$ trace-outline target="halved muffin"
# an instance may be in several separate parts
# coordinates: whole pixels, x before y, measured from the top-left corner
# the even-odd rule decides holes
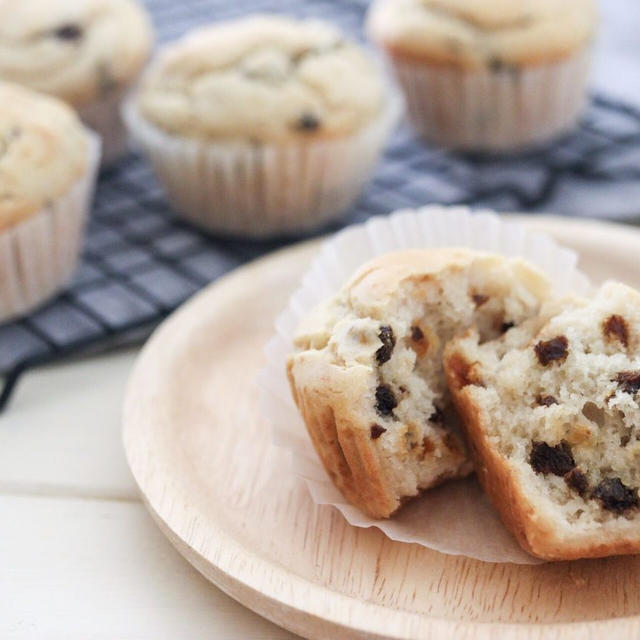
[[[505,523],[526,550],[541,558],[556,560],[640,552],[640,501],[638,494],[640,479],[640,293],[618,282],[605,284],[592,300],[573,299],[550,304],[539,317],[509,330],[501,339],[483,344],[481,334],[474,330],[450,343],[445,350],[445,368],[449,387],[460,414],[478,476]]]
[[[432,250],[411,250],[387,254],[364,265],[334,298],[320,307],[302,324],[295,339],[296,352],[288,358],[287,369],[293,394],[324,467],[347,499],[372,517],[387,518],[406,500],[448,478],[466,476],[472,469],[446,386],[442,365],[442,353],[445,343],[474,324],[484,339],[493,339],[512,326],[537,314],[551,287],[544,277],[525,262],[462,249]]]

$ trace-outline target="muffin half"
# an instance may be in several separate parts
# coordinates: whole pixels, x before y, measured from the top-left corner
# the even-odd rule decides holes
[[[451,393],[458,407],[480,480],[505,523],[526,550],[544,559],[561,560],[639,552],[640,476],[640,293],[620,283],[607,283],[592,300],[573,299],[555,303],[545,308],[539,317],[507,332],[500,340],[484,343],[476,331],[452,341],[445,350],[445,368]]]
[[[476,324],[484,339],[495,338],[513,324],[518,324],[537,313],[550,288],[545,278],[525,262],[461,249],[415,250],[387,254],[364,265],[335,297],[317,310],[300,326],[294,343],[297,350],[288,358],[287,369],[292,392],[316,449],[329,475],[348,500],[373,518],[388,518],[408,499],[448,478],[466,476],[472,469],[446,386],[441,360],[444,343]]]

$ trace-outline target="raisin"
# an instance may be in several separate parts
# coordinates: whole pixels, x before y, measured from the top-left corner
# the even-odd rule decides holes
[[[393,415],[393,410],[397,405],[397,401],[393,392],[390,386],[385,384],[382,384],[377,387],[375,393],[376,399],[375,410],[382,416],[389,416]]]
[[[429,421],[436,424],[442,424],[444,421],[444,414],[440,407],[436,406],[434,411],[429,418]]]
[[[296,123],[296,127],[299,131],[310,132],[316,131],[320,128],[321,122],[317,116],[310,112],[304,112],[299,118]]]
[[[382,325],[380,329],[378,336],[383,345],[376,352],[376,360],[379,366],[390,360],[396,341],[392,328],[387,325]]]
[[[387,429],[377,424],[373,424],[370,428],[370,436],[372,440],[378,439],[381,435],[387,431]]]
[[[61,40],[70,41],[76,41],[82,38],[83,34],[82,28],[78,25],[73,23],[69,23],[60,26],[53,32],[55,37]]]
[[[553,405],[559,404],[557,399],[551,395],[546,395],[538,394],[536,397],[536,401],[538,405],[543,406],[549,407]]]
[[[628,347],[628,327],[624,318],[619,315],[612,315],[603,323],[603,332],[606,338],[617,338],[625,348]]]
[[[565,481],[568,486],[576,491],[580,496],[584,496],[586,494],[588,487],[588,481],[586,476],[579,468],[574,468],[564,476]]]
[[[472,294],[472,299],[476,307],[479,307],[486,303],[489,299],[489,296],[481,294]]]
[[[575,462],[570,448],[567,442],[563,440],[559,445],[551,446],[545,442],[533,441],[532,448],[529,459],[529,463],[536,472],[546,474],[551,473],[562,477],[576,467]]]
[[[612,512],[621,513],[628,509],[639,505],[637,489],[631,488],[624,485],[619,477],[614,478],[605,478],[596,486],[592,494],[593,497],[601,502],[603,508]]]
[[[516,325],[512,322],[503,322],[501,325],[500,329],[501,333],[505,333]]]
[[[620,388],[624,393],[635,394],[640,390],[640,371],[624,371],[617,374],[613,381],[617,382]]]
[[[424,338],[424,333],[420,327],[418,326],[412,326],[410,330],[411,332],[411,339],[416,342],[421,342]]]
[[[568,356],[568,341],[566,337],[561,335],[546,341],[541,341],[536,344],[534,348],[538,359],[541,365],[546,366],[551,362],[556,361],[563,361]]]

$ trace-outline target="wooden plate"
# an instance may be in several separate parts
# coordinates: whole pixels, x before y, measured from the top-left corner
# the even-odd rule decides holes
[[[287,473],[273,474],[267,423],[258,412],[253,378],[263,362],[262,346],[271,334],[273,321],[317,249],[317,244],[301,244],[241,268],[196,296],[162,325],[144,348],[129,384],[124,413],[124,441],[129,464],[150,511],[177,549],[210,580],[248,607],[280,625],[309,638],[494,638],[597,639],[640,636],[640,556],[531,566],[492,564],[437,553],[419,546],[392,542],[377,530],[350,528],[335,509],[313,505],[304,487]],[[632,228],[543,217],[526,220],[529,226],[545,230],[580,253],[582,266],[596,282],[612,276],[640,287],[640,233]]]

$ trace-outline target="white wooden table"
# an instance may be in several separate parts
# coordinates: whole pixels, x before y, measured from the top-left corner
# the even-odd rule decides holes
[[[137,496],[136,489],[125,462],[120,435],[120,410],[124,386],[136,353],[130,351],[34,371],[24,377],[6,414],[0,417],[0,638],[5,639],[148,639],[287,639],[295,637],[239,605],[201,577],[173,548],[158,531]]]

